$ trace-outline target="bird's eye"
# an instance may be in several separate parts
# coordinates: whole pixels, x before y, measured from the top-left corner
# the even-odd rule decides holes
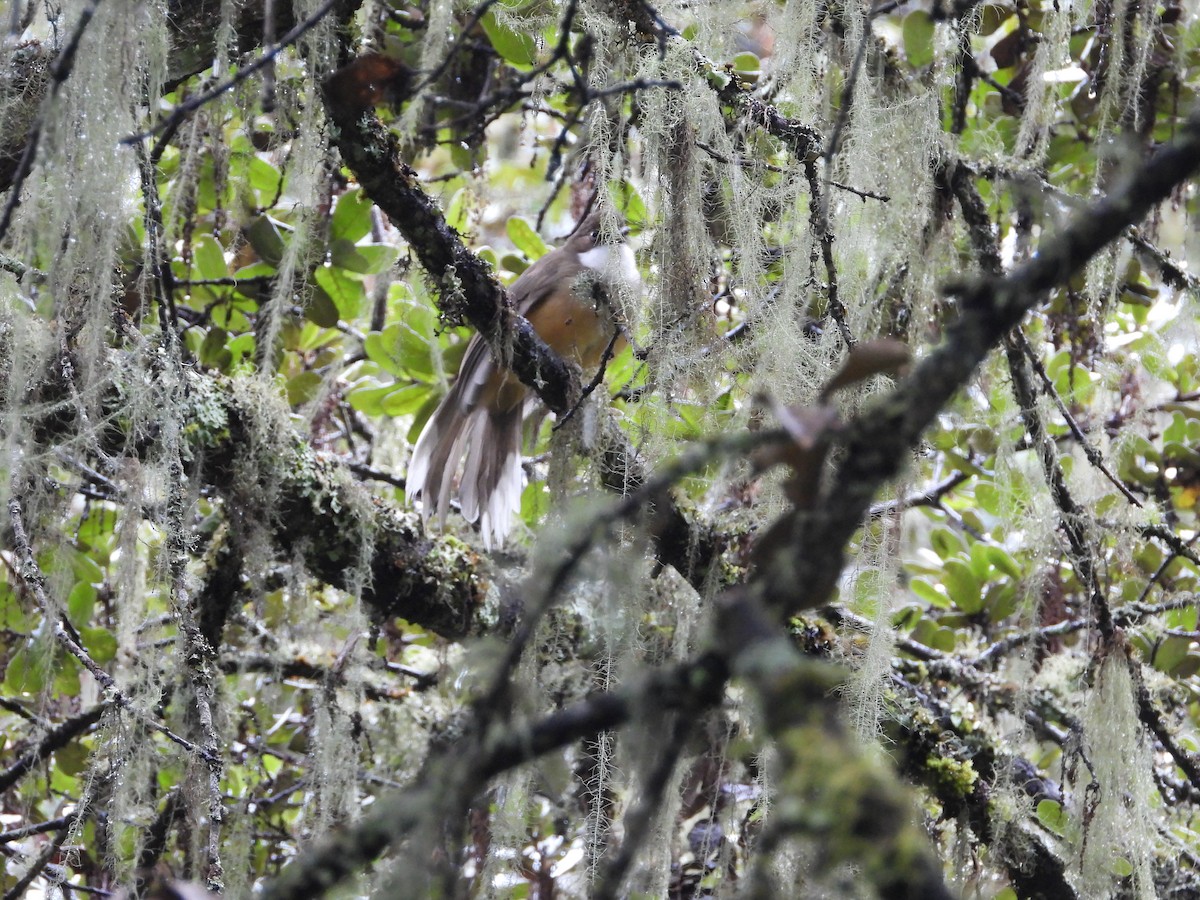
[[[600,240],[600,229],[597,227],[591,231],[590,236],[593,244],[598,244]]]

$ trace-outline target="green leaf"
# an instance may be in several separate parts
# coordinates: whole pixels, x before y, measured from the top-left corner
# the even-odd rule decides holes
[[[78,696],[81,690],[81,683],[80,676],[82,668],[79,662],[72,656],[64,656],[58,663],[53,679],[53,690],[60,695],[67,696]]]
[[[383,414],[382,401],[385,396],[394,390],[394,385],[380,386],[371,381],[372,386],[355,388],[347,392],[346,398],[351,407],[368,416],[377,416]]]
[[[72,587],[67,599],[67,612],[69,621],[77,627],[87,622],[91,616],[97,595],[96,589],[91,583],[79,582]]]
[[[1045,799],[1038,803],[1036,811],[1039,822],[1049,830],[1060,836],[1064,836],[1069,823],[1069,818],[1059,803],[1053,800]]]
[[[220,279],[229,277],[229,268],[220,245],[211,234],[202,234],[194,241],[192,249],[193,279],[210,280]]]
[[[245,333],[235,338],[228,343],[227,348],[231,356],[230,369],[238,366],[243,360],[248,358],[253,359],[256,346],[256,336],[252,333]]]
[[[514,216],[508,219],[506,228],[509,239],[513,242],[514,246],[527,256],[532,261],[538,259],[550,250],[537,232],[533,225],[527,218],[520,216]]]
[[[992,565],[987,550],[987,545],[981,542],[973,542],[969,550],[969,567],[972,574],[978,581],[983,582],[987,580],[991,572]]]
[[[522,493],[520,507],[520,517],[529,527],[534,527],[548,515],[550,508],[550,493],[545,481],[535,480],[526,485]]]
[[[1120,878],[1127,878],[1133,875],[1134,871],[1134,867],[1130,861],[1124,857],[1118,856],[1111,861],[1110,866],[1110,872]]]
[[[960,552],[965,546],[960,536],[954,531],[945,527],[937,527],[930,533],[930,542],[933,550],[941,559],[946,559]]]
[[[394,417],[412,414],[416,412],[423,406],[430,396],[430,389],[423,385],[405,385],[392,388],[381,400],[381,410],[383,414]]]
[[[741,75],[746,76],[751,80],[757,79],[761,74],[761,61],[757,55],[748,51],[744,51],[737,54],[732,61],[732,66],[735,72]]]
[[[279,223],[264,214],[253,219],[243,230],[244,235],[261,260],[276,268],[282,259],[285,251],[285,242],[281,232]]]
[[[72,741],[54,751],[55,764],[60,771],[69,776],[77,776],[85,770],[90,754],[87,748],[77,741]]]
[[[425,338],[403,323],[393,323],[380,332],[369,333],[364,342],[364,351],[369,359],[397,378],[406,380],[415,375],[431,378],[433,374],[433,366],[429,346]]]
[[[32,653],[28,644],[18,650],[10,659],[6,668],[4,680],[4,690],[8,696],[25,692],[35,694],[41,693],[45,684],[45,667],[38,654]]]
[[[201,364],[221,370],[225,372],[232,361],[232,355],[226,347],[229,337],[228,333],[223,329],[214,325],[209,330],[200,346],[199,357]]]
[[[363,194],[360,188],[352,188],[339,197],[332,216],[330,233],[333,240],[347,241],[351,244],[355,244],[371,232],[371,212],[373,205]]]
[[[519,68],[533,67],[537,60],[538,47],[536,39],[530,34],[518,32],[498,22],[493,11],[489,11],[480,21],[494,49],[506,61]]]
[[[955,651],[957,635],[953,627],[940,627],[935,630],[930,639],[928,646],[946,653],[951,653]]]
[[[247,154],[246,176],[252,189],[257,193],[260,204],[276,203],[281,194],[284,180],[280,170],[256,153]]]
[[[14,632],[21,632],[26,631],[31,627],[25,610],[21,603],[20,599],[7,583],[0,583],[0,628],[8,629]]]
[[[323,380],[316,372],[305,371],[288,380],[287,385],[287,395],[289,404],[294,407],[302,405],[310,401],[316,397]]]
[[[1195,630],[1197,626],[1198,614],[1198,606],[1193,605],[1177,609],[1165,611],[1164,617],[1167,627],[1184,630]]]
[[[1005,582],[989,585],[984,595],[984,604],[987,609],[989,617],[993,622],[999,622],[1011,616],[1016,610],[1019,604],[1019,596],[1015,585],[1009,582]]]
[[[115,657],[118,646],[116,637],[107,629],[99,628],[80,628],[79,632],[85,647],[93,660],[100,664],[104,664],[110,661]]]
[[[967,564],[959,559],[951,559],[946,561],[942,576],[943,584],[949,596],[957,608],[966,614],[971,615],[980,611],[984,607],[979,582]]]
[[[1153,650],[1153,666],[1161,672],[1171,673],[1187,658],[1190,642],[1189,640],[1175,636],[1168,636]]]
[[[1008,20],[1014,18],[1012,9],[1008,7],[994,4],[984,4],[979,11],[979,20],[978,33],[982,36],[990,35]]]
[[[350,321],[358,316],[366,298],[365,286],[362,282],[350,276],[345,270],[330,266],[319,266],[314,273],[315,282],[335,304],[339,319]]]
[[[385,244],[359,244],[343,249],[339,245],[332,248],[331,259],[334,265],[359,274],[378,274],[384,272],[394,264],[399,255],[399,249]]]
[[[502,268],[519,276],[528,268],[529,264],[526,259],[516,254],[510,253],[505,253],[500,261],[500,264]]]
[[[923,579],[911,579],[909,586],[914,594],[937,608],[946,609],[950,608],[950,602],[947,596],[930,583]]]
[[[923,10],[915,10],[904,17],[902,28],[903,41],[909,65],[917,69],[922,69],[931,64],[934,57],[934,36],[935,24],[929,13]]]
[[[990,563],[996,570],[1005,574],[1014,579],[1020,579],[1023,573],[1019,564],[1004,548],[996,545],[987,545],[986,553]]]
[[[312,292],[309,303],[305,309],[305,316],[310,322],[325,328],[333,328],[338,324],[339,318],[338,308],[334,300],[318,285]]]
[[[619,213],[623,216],[624,220],[633,232],[639,232],[648,225],[646,206],[636,187],[628,180],[623,179],[618,181],[609,182],[609,195],[613,200]]]

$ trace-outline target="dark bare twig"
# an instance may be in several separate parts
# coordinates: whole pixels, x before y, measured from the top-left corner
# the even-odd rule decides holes
[[[854,194],[865,200],[872,199],[886,203],[890,202],[891,198],[890,196],[860,189],[847,185],[832,179],[827,179],[827,183],[832,186]]]
[[[37,745],[12,763],[7,769],[0,773],[0,793],[7,791],[29,772],[54,753],[97,724],[108,709],[112,706],[111,702],[105,701],[55,726],[46,732]]]
[[[839,625],[849,625],[858,630],[868,634],[875,632],[875,623],[842,607],[830,605],[822,608],[821,613],[832,622]],[[895,646],[917,659],[925,662],[944,661],[950,659],[947,654],[908,637],[896,636]]]
[[[1043,365],[1021,329],[1017,328],[1013,333],[1013,339],[1016,343],[1041,381],[1044,391],[1053,401],[1091,464],[1107,478],[1127,500],[1139,508],[1144,506],[1119,477],[1113,473],[1105,462],[1101,453],[1089,440],[1068,410],[1064,401],[1055,388]]]
[[[590,396],[604,379],[607,365],[614,355],[613,351],[617,342],[621,338],[622,330],[618,327],[614,332],[602,356],[597,371],[589,383],[583,388],[577,401],[553,426],[553,431],[557,431],[571,420],[588,396]]]
[[[322,20],[340,0],[325,0],[313,13],[286,33],[277,45],[268,47],[254,60],[243,67],[233,76],[206,91],[179,104],[168,117],[146,131],[123,138],[122,144],[133,144],[157,135],[162,135],[151,155],[151,160],[160,158],[163,150],[187,116],[196,110],[232,89],[272,63],[280,52],[295,43]]]
[[[1051,625],[1015,634],[993,643],[967,664],[977,668],[986,668],[1006,654],[1027,644],[1051,638],[1074,633],[1083,629],[1089,624],[1086,618],[1068,620]]]
[[[1135,687],[1135,696],[1138,708],[1138,718],[1154,736],[1171,757],[1175,763],[1184,773],[1193,790],[1200,790],[1200,756],[1188,750],[1181,745],[1165,723],[1146,686],[1140,667],[1131,660],[1128,663]]]
[[[1185,541],[1168,528],[1158,524],[1152,524],[1140,527],[1140,532],[1145,536],[1163,541],[1170,549],[1176,555],[1186,559],[1200,569],[1200,555],[1192,547],[1192,540]]]
[[[901,498],[872,505],[868,516],[875,518],[919,507],[941,507],[942,499],[960,485],[973,477],[969,472],[957,471],[952,475],[921,492]]]
[[[977,668],[988,668],[1006,654],[1025,645],[1050,638],[1063,636],[1083,630],[1089,624],[1087,619],[1076,618],[1014,634],[994,642],[966,665]],[[1115,611],[1113,618],[1118,627],[1125,628],[1139,623],[1152,616],[1197,605],[1200,601],[1196,595],[1185,595],[1160,604],[1133,603],[1124,605]]]
[[[853,349],[856,342],[846,319],[847,312],[839,297],[837,268],[833,255],[834,237],[829,227],[828,212],[828,198],[822,190],[815,161],[805,160],[803,165],[811,196],[810,207],[810,226],[815,237],[814,254],[819,250],[826,270],[826,293],[829,317],[833,319],[848,350]],[[812,261],[813,275],[815,281],[815,261]]]

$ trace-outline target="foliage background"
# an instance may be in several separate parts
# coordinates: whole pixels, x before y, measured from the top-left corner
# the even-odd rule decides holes
[[[0,350],[5,519],[0,590],[3,886],[8,897],[88,892],[170,897],[188,882],[235,897],[392,896],[1192,896],[1197,890],[1197,515],[1200,481],[1193,169],[1200,165],[1195,4],[686,2],[633,0],[226,3],[13,3],[0,82]],[[462,521],[431,531],[402,499],[410,446],[453,375],[472,328],[480,330],[567,425],[533,433],[519,539],[488,557]],[[622,301],[636,347],[607,362],[603,387],[579,399],[595,373],[569,371],[506,307],[500,289],[569,230],[591,198],[631,225],[646,292]]]

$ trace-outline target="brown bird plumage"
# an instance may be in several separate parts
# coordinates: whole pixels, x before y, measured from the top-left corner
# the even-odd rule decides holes
[[[448,512],[459,461],[464,460],[458,490],[462,515],[470,522],[478,522],[486,548],[503,544],[519,506],[522,488],[521,451],[522,424],[528,407],[537,401],[513,373],[498,365],[478,334],[469,343],[456,380],[424,428],[413,451],[406,482],[407,498],[421,497],[424,516],[436,514],[443,525]],[[611,287],[622,281],[636,283],[637,271],[627,245],[602,243],[599,212],[588,216],[562,246],[539,259],[516,280],[508,291],[518,312],[529,320],[537,333],[557,354],[589,371],[596,368],[617,327],[609,306],[575,294],[582,275],[590,270]]]

